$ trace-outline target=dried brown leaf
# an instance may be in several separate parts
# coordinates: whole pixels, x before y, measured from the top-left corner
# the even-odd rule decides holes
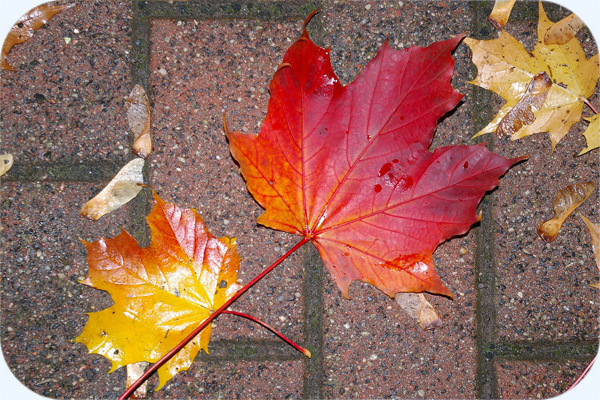
[[[97,220],[104,215],[120,207],[136,197],[144,185],[142,171],[144,164],[144,160],[140,158],[136,158],[124,166],[102,191],[92,199],[87,202],[81,209],[81,215],[89,219]]]
[[[423,330],[427,330],[441,327],[443,323],[437,311],[426,298],[423,293],[397,293],[395,296],[395,300],[408,315],[419,322]]]
[[[48,22],[50,19],[60,12],[74,5],[53,5],[43,4],[32,9],[21,17],[10,30],[4,42],[0,55],[0,67],[9,70],[14,70],[8,63],[6,59],[13,46],[23,43],[33,36],[35,32]]]
[[[585,26],[584,22],[579,17],[574,14],[571,14],[555,24],[547,31],[544,37],[544,45],[563,45],[572,40],[580,29]]]
[[[523,125],[529,125],[535,121],[535,117],[532,108],[539,110],[542,106],[547,96],[549,90],[552,86],[552,82],[546,72],[540,72],[533,77],[528,87],[526,92],[518,102],[502,119],[498,125],[497,133],[503,135],[512,135],[523,127]]]
[[[140,85],[136,85],[130,94],[126,101],[128,123],[130,128],[134,135],[133,152],[140,157],[145,158],[150,154],[152,147],[150,132],[150,107],[148,98],[144,90]]]
[[[4,154],[0,155],[0,176],[4,175],[11,168],[13,164],[13,158],[12,154]]]
[[[501,29],[506,24],[508,20],[513,6],[516,0],[496,0],[494,6],[493,10],[488,18],[489,22],[497,29]]]
[[[594,192],[595,185],[592,180],[589,182],[574,184],[558,191],[553,202],[553,206],[555,217],[541,224],[538,229],[538,234],[548,243],[552,242],[557,236],[562,225],[568,216]]]

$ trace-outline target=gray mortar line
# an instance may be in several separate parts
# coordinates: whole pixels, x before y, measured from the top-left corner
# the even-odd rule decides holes
[[[582,360],[591,361],[598,352],[598,341],[589,340],[576,342],[572,341],[564,341],[560,342],[552,341],[534,341],[530,342],[520,341],[507,341],[490,345],[487,350],[495,357],[505,360],[536,361]]]
[[[307,359],[305,363],[305,370],[303,388],[303,399],[323,399],[324,371],[324,360],[323,353],[324,347],[323,340],[323,316],[324,312],[323,297],[324,266],[320,256],[315,246],[311,243],[304,246],[304,264],[303,295],[305,300],[304,305],[304,336],[305,346],[311,351],[312,355],[311,359]]]
[[[475,275],[477,332],[476,336],[477,354],[477,364],[475,390],[478,399],[499,399],[498,381],[495,369],[493,353],[486,351],[494,341],[496,337],[496,307],[495,302],[496,280],[496,267],[494,239],[493,194],[487,194],[479,205],[482,215],[481,225],[476,231]],[[484,106],[492,100],[492,94],[484,89],[472,86],[473,100],[471,107],[474,123],[474,134],[480,126],[484,126],[486,121],[491,119],[489,108]],[[475,1],[470,3],[474,16],[471,29],[479,36],[487,27],[487,17],[481,9],[485,5]],[[493,134],[486,139],[488,149],[493,151],[494,141]]]
[[[110,181],[123,165],[104,161],[102,162],[71,163],[59,162],[15,162],[10,171],[0,178],[0,182],[36,182],[40,181],[49,182],[106,182]]]
[[[298,361],[305,357],[283,341],[263,340],[220,340],[209,343],[210,354],[200,352],[196,360],[201,362],[220,361],[276,361],[280,362],[287,361]]]

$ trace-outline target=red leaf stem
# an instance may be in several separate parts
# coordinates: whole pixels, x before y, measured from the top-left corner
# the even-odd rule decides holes
[[[222,314],[229,314],[238,316],[246,318],[250,320],[259,324],[268,329],[297,350],[309,358],[311,358],[311,352],[307,349],[300,346],[288,338],[271,326],[262,321],[251,316],[250,315],[234,311],[223,311]]]
[[[177,346],[170,351],[158,361],[154,364],[135,382],[119,397],[119,400],[127,399],[148,377],[169,360],[173,356],[186,345],[213,320],[222,313],[238,298],[257,282],[303,245],[309,241],[309,238],[305,237],[278,259],[270,266],[263,271],[251,281],[234,294],[231,298],[205,320]]]

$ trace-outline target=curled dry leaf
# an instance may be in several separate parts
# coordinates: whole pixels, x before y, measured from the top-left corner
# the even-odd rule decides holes
[[[144,90],[140,85],[136,85],[130,94],[126,101],[128,124],[134,135],[133,152],[140,157],[145,158],[150,154],[152,147],[150,132],[150,105],[146,94]]]
[[[140,362],[138,363],[133,363],[126,366],[127,375],[126,380],[126,387],[128,388],[140,378],[143,374],[148,364],[147,362]],[[133,395],[129,398],[134,399],[142,399],[146,398],[147,390],[147,381],[143,382],[139,388],[134,391]]]
[[[1,68],[9,70],[14,70],[8,63],[6,58],[13,46],[23,43],[33,36],[35,32],[49,21],[53,17],[60,12],[68,8],[72,7],[72,5],[52,5],[44,4],[30,10],[30,11],[22,16],[10,30],[5,40],[0,54]]]
[[[579,216],[583,219],[590,232],[592,240],[592,244],[596,265],[600,271],[600,226],[591,222],[591,221],[582,215]],[[600,289],[600,283],[597,283],[589,285],[599,289]]]
[[[142,171],[144,164],[144,160],[140,158],[136,158],[125,165],[101,192],[89,201],[82,207],[81,212],[82,216],[93,220],[97,220],[104,215],[120,207],[136,197],[141,190],[144,184]]]
[[[553,206],[555,217],[541,224],[538,229],[538,234],[548,243],[552,242],[557,236],[562,225],[568,216],[592,194],[595,187],[593,181],[589,182],[574,184],[562,189],[556,194],[553,202]]]
[[[470,47],[473,53],[473,61],[478,69],[478,75],[471,83],[492,91],[503,97],[506,103],[491,122],[474,136],[478,136],[496,131],[500,122],[526,93],[533,77],[544,70],[551,78],[553,83],[541,108],[533,112],[535,119],[530,125],[523,124],[521,129],[512,134],[511,139],[516,140],[537,133],[548,132],[551,140],[552,150],[569,131],[572,125],[580,121],[584,103],[591,106],[587,98],[593,94],[598,80],[599,70],[598,53],[588,59],[576,37],[564,45],[544,45],[543,40],[546,33],[555,24],[549,20],[540,2],[539,9],[538,42],[531,53],[522,44],[504,30],[498,39],[488,40],[477,40],[467,37],[464,42]]]
[[[511,135],[520,130],[525,125],[529,125],[535,121],[535,117],[532,109],[539,110],[547,97],[548,91],[553,84],[546,72],[541,72],[534,76],[530,83],[524,96],[518,102],[502,119],[498,125],[497,133],[503,135]]]
[[[0,176],[4,175],[11,168],[13,164],[13,158],[12,154],[4,154],[0,155]]]
[[[443,323],[437,311],[431,303],[427,299],[423,293],[397,293],[395,296],[395,300],[400,306],[409,316],[418,321],[423,329],[426,330],[442,327]]]
[[[580,29],[585,26],[584,22],[579,17],[574,14],[571,14],[555,24],[547,31],[544,37],[544,45],[563,45],[572,40]]]
[[[590,151],[600,147],[600,129],[599,114],[595,114],[595,115],[589,118],[584,119],[590,123],[583,134],[586,139],[587,147],[581,151],[578,155],[582,155]]]
[[[111,307],[98,312],[89,313],[89,319],[82,332],[74,341],[85,344],[91,353],[99,354],[109,359],[112,363],[111,371],[132,363],[147,362],[155,363],[189,335],[198,326],[232,297],[241,287],[237,282],[239,259],[234,238],[216,238],[208,230],[199,214],[194,209],[182,209],[171,203],[166,203],[155,195],[155,204],[147,219],[153,237],[149,247],[141,248],[133,237],[124,230],[119,236],[111,239],[100,238],[97,242],[85,242],[90,275],[81,283],[109,293],[115,303]],[[202,348],[207,354],[211,332],[210,324],[168,361],[158,369],[159,389],[176,374],[188,369]]]
[[[496,0],[494,6],[493,10],[488,18],[489,22],[497,29],[501,29],[507,22],[509,18],[512,8],[516,1],[517,0]]]

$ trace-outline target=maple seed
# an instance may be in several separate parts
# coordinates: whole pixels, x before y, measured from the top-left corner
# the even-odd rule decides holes
[[[553,208],[555,217],[541,224],[538,229],[538,233],[544,241],[548,243],[552,242],[557,236],[564,222],[571,213],[588,198],[589,198],[594,191],[595,186],[593,180],[585,183],[573,184],[557,192],[553,202]]]
[[[528,86],[527,90],[523,96],[518,102],[506,115],[500,122],[498,126],[497,133],[503,135],[511,135],[520,130],[525,125],[529,125],[535,121],[535,117],[532,108],[539,110],[545,101],[552,83],[550,78],[545,72],[541,72],[535,75]]]

